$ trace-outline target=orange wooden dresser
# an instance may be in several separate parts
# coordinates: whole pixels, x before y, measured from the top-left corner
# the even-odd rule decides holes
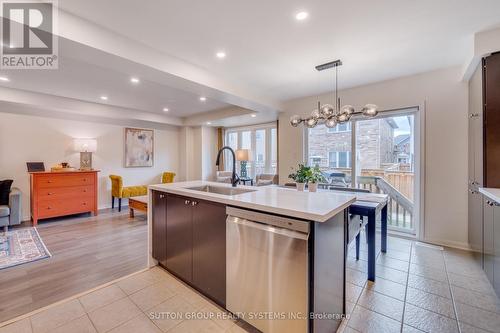
[[[37,225],[39,219],[49,218],[80,213],[91,212],[97,215],[98,210],[97,201],[98,193],[97,170],[91,170],[89,171],[34,172],[30,173],[31,213],[33,224]]]

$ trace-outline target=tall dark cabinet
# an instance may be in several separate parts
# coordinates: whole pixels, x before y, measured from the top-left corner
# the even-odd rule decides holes
[[[495,53],[483,59],[481,64],[476,71],[469,82],[469,187],[468,202],[469,208],[468,225],[469,245],[476,254],[477,261],[483,268],[488,278],[499,294],[500,292],[500,206],[479,192],[479,188],[500,188],[500,53]]]
[[[484,115],[483,119],[484,127],[484,186],[492,188],[500,188],[500,53],[497,53],[483,59],[484,105]]]

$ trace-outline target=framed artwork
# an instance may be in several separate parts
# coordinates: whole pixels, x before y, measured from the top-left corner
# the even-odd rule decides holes
[[[131,128],[125,128],[125,167],[152,167],[154,158],[154,130]]]

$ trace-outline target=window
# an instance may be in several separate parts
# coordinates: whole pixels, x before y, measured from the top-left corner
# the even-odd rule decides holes
[[[347,151],[342,151],[338,152],[332,151],[334,152],[329,152],[329,168],[350,168],[351,166],[351,152]]]
[[[339,124],[332,128],[328,128],[328,133],[333,133],[346,132],[350,132],[351,130],[351,123],[349,122],[347,123]]]
[[[277,132],[276,123],[267,124],[242,128],[232,128],[226,129],[225,144],[229,146],[235,150],[240,149],[250,149],[251,160],[247,162],[247,173],[249,177],[254,177],[259,174],[266,173],[276,174],[277,170]],[[232,161],[230,156],[226,153],[225,165],[226,163],[226,170],[232,169]],[[237,172],[240,173],[241,163],[237,162]]]

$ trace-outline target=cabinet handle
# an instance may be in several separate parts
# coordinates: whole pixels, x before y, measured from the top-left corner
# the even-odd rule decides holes
[[[189,205],[191,201],[189,200],[185,200],[185,205]]]
[[[52,208],[50,206],[46,208],[49,210]]]
[[[159,196],[160,200],[161,199],[165,198],[165,195],[161,194]]]
[[[48,192],[47,195],[49,195],[49,196],[53,194],[52,192]]]
[[[470,113],[470,118],[475,118],[479,116],[479,114],[477,113],[472,113],[471,115]]]
[[[191,202],[192,207],[193,206],[195,206],[199,203],[195,201]]]

